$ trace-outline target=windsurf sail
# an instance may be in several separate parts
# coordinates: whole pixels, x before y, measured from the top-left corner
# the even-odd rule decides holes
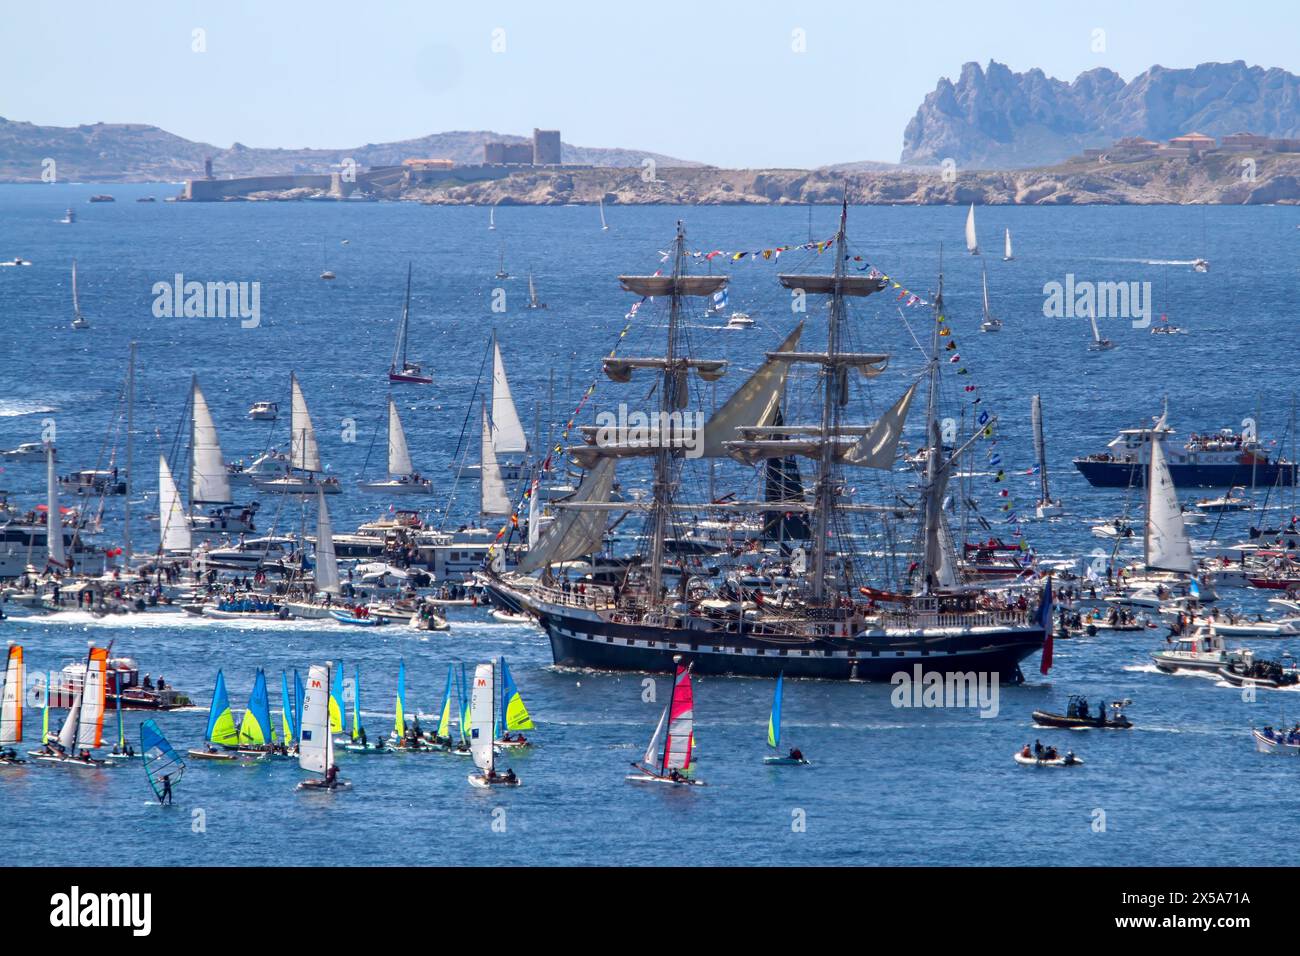
[[[272,734],[269,706],[269,696],[264,672],[260,667],[256,673],[253,689],[239,729],[238,742],[243,745],[261,746],[270,742]]]
[[[662,772],[666,773],[671,769],[685,770],[690,767],[693,744],[693,695],[689,667],[684,667],[679,664],[675,675],[673,695],[669,707],[669,720],[663,755]]]
[[[153,718],[142,722],[140,733],[141,745],[144,768],[152,789],[158,799],[162,801],[164,788],[163,778],[167,777],[174,794],[187,765],[164,736]]]
[[[306,683],[299,749],[299,764],[302,769],[322,774],[333,764],[333,732],[330,728],[331,718],[331,682],[328,667],[321,665],[311,665]]]
[[[437,736],[445,740],[450,740],[451,705],[452,701],[453,679],[454,666],[449,663],[445,690],[439,710],[439,717],[436,732]]]
[[[24,678],[23,649],[21,645],[11,644],[8,649],[8,656],[2,697],[0,697],[0,744],[15,744],[21,742],[23,734],[23,706]]]
[[[83,683],[76,743],[79,748],[91,750],[101,747],[103,740],[103,723],[106,699],[106,682],[108,649],[96,647],[91,649]]]
[[[239,742],[239,732],[235,724],[223,673],[219,670],[214,689],[205,738],[210,743],[234,748]]]
[[[780,739],[781,717],[783,686],[783,672],[778,674],[772,707],[769,718],[767,737],[768,747],[779,748]]]
[[[292,701],[289,691],[289,687],[286,673],[282,670],[282,730],[283,740],[286,746],[296,739],[296,726]]]
[[[344,699],[344,694],[342,673],[343,669],[341,662],[333,673],[333,681],[329,691],[328,709],[329,713],[329,733],[343,733]]]
[[[508,731],[531,730],[535,727],[521,697],[504,657],[501,657],[500,662],[502,682],[501,721],[503,730]]]
[[[404,659],[399,661],[399,668],[396,699],[396,711],[394,725],[394,733],[399,739],[404,737],[406,729],[405,720],[405,667]]]
[[[473,759],[477,767],[486,775],[493,770],[494,678],[492,663],[476,665],[471,696],[470,719],[470,746]]]

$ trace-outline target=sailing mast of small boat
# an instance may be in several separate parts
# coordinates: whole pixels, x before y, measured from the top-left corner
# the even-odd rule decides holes
[[[74,317],[72,323],[72,328],[79,330],[89,328],[89,322],[83,315],[80,309],[77,282],[77,263],[75,258],[72,263],[72,293],[74,312]]]
[[[362,490],[388,492],[403,494],[428,494],[432,489],[431,480],[423,477],[415,470],[395,401],[390,396],[387,409],[387,480],[362,481],[358,484]]]
[[[1012,261],[1014,258],[1012,248],[1012,242],[1009,227],[1005,231],[1005,240],[1003,261]]]
[[[424,373],[420,364],[408,360],[407,353],[408,330],[410,309],[412,266],[408,261],[408,275],[404,302],[388,376],[390,383],[419,384],[432,384],[432,378]]]
[[[704,783],[687,776],[691,768],[694,747],[693,716],[693,693],[689,665],[683,667],[679,657],[675,657],[674,694],[663,712],[640,763],[633,761],[632,766],[637,772],[625,775],[626,781],[641,783],[660,783],[681,786],[700,786]],[[662,756],[658,752],[658,739],[667,727]]]
[[[767,733],[767,745],[778,753],[764,757],[764,765],[791,766],[807,765],[811,762],[805,758],[799,748],[791,748],[787,754],[780,754],[781,722],[783,698],[783,672],[778,674]]]
[[[301,769],[322,775],[319,779],[313,778],[300,781],[295,789],[328,792],[350,788],[351,784],[339,777],[334,752],[334,742],[331,730],[331,661],[323,666],[314,664],[310,666],[302,709],[299,746],[299,765]]]
[[[540,309],[546,309],[547,305],[539,301],[535,286],[531,269],[528,274],[529,302],[527,307],[531,310]]]
[[[1040,395],[1034,394],[1031,400],[1031,415],[1040,484],[1040,493],[1036,508],[1036,514],[1039,519],[1058,516],[1063,513],[1062,502],[1051,498],[1049,490],[1047,461],[1046,457]]]
[[[1115,348],[1116,343],[1109,339],[1101,337],[1096,320],[1095,307],[1090,304],[1088,314],[1092,332],[1093,340],[1088,346],[1088,350],[1094,352],[1106,351]]]
[[[600,217],[602,231],[608,231],[609,227],[605,218],[603,202],[603,196],[598,201]]]
[[[506,269],[504,258],[504,243],[502,243],[500,249],[499,268],[495,275],[495,278],[500,279],[509,279],[510,275]]]
[[[973,202],[969,208],[968,214],[965,225],[965,241],[968,252],[973,255],[978,255],[980,252],[976,237],[975,218],[975,210]]]
[[[993,315],[990,310],[987,281],[987,274],[983,258],[981,256],[981,268],[983,303],[983,319],[980,326],[981,332],[993,332],[1002,330],[1002,321]]]

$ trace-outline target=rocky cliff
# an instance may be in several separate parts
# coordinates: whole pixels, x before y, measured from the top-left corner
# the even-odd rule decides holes
[[[1279,138],[1300,138],[1300,78],[1284,70],[1247,66],[1244,62],[1208,63],[1189,69],[1167,69],[1157,65],[1126,83],[1115,72],[1102,68],[1086,71],[1069,84],[1035,69],[1019,74],[992,60],[986,69],[973,62],[965,64],[956,83],[944,77],[924,101],[904,131],[903,163],[936,165],[949,157],[963,168],[1012,168],[1054,164],[1080,152],[1083,147],[1103,147],[1124,136],[1141,136],[1161,141],[1193,130],[1217,137],[1243,131]]]

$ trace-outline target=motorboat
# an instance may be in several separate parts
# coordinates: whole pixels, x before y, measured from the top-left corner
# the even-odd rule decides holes
[[[12,460],[43,460],[46,456],[46,446],[39,442],[27,442],[10,449],[0,452],[0,457]]]
[[[295,539],[291,537],[268,535],[244,540],[232,547],[214,548],[197,552],[201,562],[211,566],[242,570],[251,570],[279,565],[288,562],[295,554]]]
[[[1250,686],[1272,689],[1295,686],[1300,683],[1300,670],[1293,666],[1285,666],[1280,662],[1255,658],[1252,651],[1247,650],[1242,652],[1239,658],[1228,661],[1218,670],[1219,675],[1230,684],[1240,687]]]
[[[1253,502],[1248,498],[1244,496],[1244,487],[1234,485],[1226,495],[1198,500],[1193,507],[1204,513],[1221,513],[1247,511],[1253,510]]]
[[[1300,724],[1288,731],[1275,730],[1272,726],[1266,726],[1261,730],[1252,727],[1252,735],[1257,751],[1261,753],[1282,754],[1296,756],[1300,755]]]
[[[272,480],[283,475],[289,464],[289,455],[272,448],[256,457],[246,466],[242,460],[225,463],[227,481],[232,485],[251,485],[257,480]]]
[[[1192,267],[1195,272],[1202,273],[1208,273],[1210,269],[1210,264],[1209,260],[1202,258],[1195,258],[1192,263]]]
[[[1120,518],[1096,525],[1091,528],[1091,533],[1097,537],[1110,540],[1133,537],[1135,533],[1132,524],[1125,519]]]
[[[1035,724],[1041,727],[1072,729],[1131,729],[1133,725],[1123,713],[1123,708],[1132,702],[1127,699],[1110,702],[1109,715],[1105,704],[1099,706],[1095,712],[1089,712],[1087,700],[1079,695],[1070,695],[1065,715],[1037,710],[1033,712],[1032,717]]]
[[[726,324],[726,328],[735,330],[752,328],[755,324],[754,319],[747,313],[738,311],[731,314]]]
[[[1239,659],[1244,652],[1226,647],[1223,638],[1212,625],[1206,627],[1198,627],[1192,634],[1180,637],[1172,642],[1171,646],[1153,653],[1152,658],[1156,667],[1163,672],[1172,673],[1178,670],[1217,672],[1231,661]]]
[[[254,403],[249,409],[247,415],[251,420],[264,421],[275,421],[278,417],[278,403],[274,402],[260,401]]]
[[[60,492],[84,496],[110,496],[123,495],[127,492],[124,474],[119,473],[117,468],[112,469],[90,469],[73,472],[68,475],[59,477],[58,482]]]

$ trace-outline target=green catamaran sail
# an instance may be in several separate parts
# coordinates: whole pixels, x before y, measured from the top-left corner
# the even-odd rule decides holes
[[[404,659],[399,661],[399,670],[396,697],[396,710],[394,724],[394,734],[400,741],[405,735],[406,730],[405,715],[405,667]]]
[[[441,704],[438,711],[439,716],[436,731],[436,736],[445,741],[449,741],[451,737],[452,696],[454,665],[449,664],[445,689]]]
[[[273,733],[270,715],[268,690],[264,671],[260,667],[256,673],[254,685],[247,708],[241,722],[238,735],[238,743],[242,746],[265,746],[272,741]]]
[[[210,743],[227,747],[235,747],[239,744],[240,736],[233,717],[223,672],[219,670],[214,689],[205,738]]]
[[[341,661],[334,672],[329,695],[328,707],[329,711],[329,730],[331,734],[343,732],[344,725],[343,720],[345,711],[344,707],[343,666]]]
[[[501,656],[500,661],[502,680],[501,715],[501,725],[503,732],[529,730],[536,729],[529,713],[521,698],[518,688],[506,663],[505,658]]]

